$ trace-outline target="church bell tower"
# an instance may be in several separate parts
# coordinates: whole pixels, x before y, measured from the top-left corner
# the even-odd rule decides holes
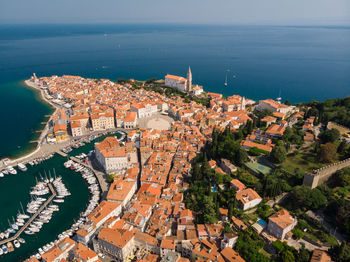
[[[192,77],[191,68],[189,67],[187,75],[187,83],[186,90],[187,92],[191,92],[192,90]]]

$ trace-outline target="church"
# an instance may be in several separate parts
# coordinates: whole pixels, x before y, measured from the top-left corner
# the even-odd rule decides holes
[[[170,87],[176,88],[183,92],[192,92],[192,75],[190,67],[189,67],[187,75],[187,78],[182,77],[168,74],[165,77],[165,86]]]

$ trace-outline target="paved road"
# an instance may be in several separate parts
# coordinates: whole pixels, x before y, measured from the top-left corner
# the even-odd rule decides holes
[[[342,235],[338,229],[338,232],[336,228],[335,228],[325,220],[325,216],[320,212],[317,212],[317,213],[310,210],[306,212],[306,214],[318,221],[322,226],[330,232],[330,234],[334,236],[338,241],[340,243],[347,240],[346,236]]]
[[[299,240],[299,241],[294,239],[291,239],[287,240],[288,245],[293,247],[297,249],[298,251],[301,247],[301,242],[303,242],[305,246],[305,248],[311,251],[316,250],[314,249],[328,250],[329,248],[324,246],[318,247],[320,246],[316,246],[303,239]]]
[[[0,163],[0,169],[3,169],[10,165],[16,166],[19,163],[28,162],[34,160],[34,159],[43,158],[64,148],[68,146],[70,146],[77,142],[78,140],[82,140],[82,139],[91,135],[95,135],[102,134],[107,132],[111,132],[122,131],[126,133],[127,133],[131,130],[127,130],[119,128],[115,128],[115,129],[104,130],[100,131],[94,131],[79,137],[69,137],[69,139],[63,142],[51,143],[41,142],[43,143],[38,144],[38,146],[34,151],[29,154],[19,158],[10,161],[10,163],[6,164],[2,161]]]

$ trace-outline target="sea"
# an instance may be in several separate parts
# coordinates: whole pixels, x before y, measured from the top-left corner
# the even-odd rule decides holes
[[[34,166],[27,165],[28,170],[24,172],[17,170],[17,175],[5,175],[5,177],[0,179],[0,232],[4,232],[16,218],[18,212],[22,212],[22,205],[25,210],[28,203],[31,201],[30,190],[37,182],[46,177],[50,177],[61,176],[63,182],[71,195],[64,198],[64,203],[51,203],[59,206],[59,211],[53,213],[52,218],[49,223],[44,224],[40,232],[33,235],[26,235],[24,232],[20,237],[27,241],[14,251],[5,255],[0,255],[0,262],[7,262],[22,261],[36,253],[39,248],[57,239],[59,234],[67,230],[80,218],[80,214],[85,211],[91,197],[88,189],[88,185],[79,173],[70,169],[66,169],[63,164],[71,156],[76,156],[82,153],[87,153],[94,149],[94,143],[101,141],[108,136],[115,136],[119,138],[120,134],[116,133],[102,136],[69,153],[67,157],[63,157],[57,154],[54,157]],[[50,195],[43,196],[48,198]]]
[[[67,74],[95,78],[106,78],[114,80],[121,78],[132,78],[142,80],[153,78],[163,79],[167,73],[185,76],[190,65],[193,73],[193,83],[202,85],[205,91],[218,92],[226,95],[239,94],[254,100],[282,97],[282,101],[288,99],[293,103],[313,100],[322,100],[350,95],[350,27],[320,26],[316,27],[304,26],[230,26],[137,24],[53,25],[0,25],[0,115],[3,124],[0,130],[0,158],[18,156],[33,149],[36,144],[28,142],[35,140],[52,109],[40,101],[37,92],[23,86],[23,80],[28,79],[34,72],[39,76],[46,76]],[[224,86],[226,74],[228,75],[228,87]]]
[[[202,85],[205,91],[222,93],[226,96],[238,94],[254,100],[282,97],[282,101],[287,99],[294,103],[331,98],[338,98],[350,95],[350,27],[344,26],[250,26],[216,25],[114,24],[82,25],[57,24],[43,25],[2,25],[0,27],[0,116],[2,124],[0,130],[0,158],[20,156],[33,150],[37,144],[32,142],[37,139],[44,124],[53,110],[50,106],[41,101],[38,92],[25,86],[22,82],[35,73],[38,77],[64,74],[77,75],[89,78],[105,78],[115,80],[122,78],[132,78],[142,80],[153,78],[163,79],[167,73],[185,76],[190,65],[193,76],[193,83]],[[56,168],[56,172],[62,175],[72,195],[53,219],[39,234],[27,239],[27,244],[6,257],[0,257],[0,261],[19,261],[44,244],[56,238],[58,233],[68,228],[86,206],[89,197],[87,187],[83,179],[74,172],[61,168],[65,159],[58,155],[43,164],[31,168],[26,172],[0,179],[0,230],[4,230],[8,224],[7,220],[15,215],[21,201],[25,204],[29,199],[29,190],[40,173]],[[227,74],[228,86],[223,86]]]

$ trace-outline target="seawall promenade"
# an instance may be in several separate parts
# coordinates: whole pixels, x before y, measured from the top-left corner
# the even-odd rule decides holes
[[[107,132],[115,132],[119,130],[128,133],[129,130],[125,130],[120,128],[117,128],[106,130],[89,132],[89,133],[79,137],[69,137],[69,139],[65,141],[56,143],[47,143],[45,138],[49,129],[49,123],[53,115],[57,110],[61,108],[61,106],[54,103],[48,99],[45,95],[45,91],[43,90],[33,82],[29,80],[23,82],[29,87],[34,89],[39,92],[41,99],[54,108],[55,110],[48,120],[37,141],[37,145],[35,149],[31,152],[30,152],[23,156],[6,161],[0,160],[0,170],[5,168],[9,166],[15,166],[21,163],[26,163],[36,159],[43,158],[47,156],[55,153],[61,150],[66,147],[71,145],[79,140],[91,135],[96,135],[101,134]]]

